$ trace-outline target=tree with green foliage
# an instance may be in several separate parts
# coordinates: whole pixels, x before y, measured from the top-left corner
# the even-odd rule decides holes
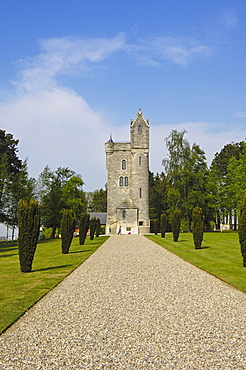
[[[209,170],[209,179],[213,186],[210,186],[210,193],[213,197],[212,201],[215,213],[215,218],[216,228],[220,230],[220,223],[225,223],[230,224],[232,229],[232,221],[234,217],[234,229],[236,228],[237,220],[237,216],[240,206],[240,201],[244,193],[245,185],[242,186],[244,171],[243,167],[244,163],[243,157],[245,152],[245,142],[226,144],[220,152],[215,153],[214,157]]]
[[[177,210],[174,210],[171,217],[171,221],[173,237],[174,242],[177,242],[179,237],[181,221],[181,211],[179,209],[175,209]]]
[[[18,210],[18,218],[19,234],[18,243],[19,253],[20,267],[22,272],[30,272],[32,268],[32,264],[35,252],[39,234],[40,224],[40,206],[38,201],[34,200],[27,201],[25,200],[20,200]]]
[[[27,163],[26,159],[22,164],[20,170],[15,175],[12,180],[8,185],[8,196],[5,202],[5,224],[12,228],[12,240],[13,242],[15,229],[18,224],[18,204],[20,199],[30,200],[34,197],[35,187],[35,179],[28,177]]]
[[[187,223],[190,227],[192,218],[192,210],[196,204],[197,205],[204,209],[206,208],[206,197],[207,193],[206,184],[207,173],[208,173],[205,154],[197,144],[190,145],[188,141],[184,137],[186,130],[179,132],[176,130],[172,130],[170,135],[165,139],[166,147],[168,151],[168,157],[162,162],[167,180],[167,195],[171,214],[176,208],[180,209],[182,218],[186,220]]]
[[[73,237],[73,235],[75,228],[75,222],[76,220],[74,211],[70,209],[64,209],[62,213],[61,225],[61,229],[62,249],[62,253],[64,254],[68,254]]]
[[[0,222],[9,223],[10,221],[8,212],[9,212],[11,208],[10,205],[13,197],[15,200],[16,198],[17,183],[16,178],[21,170],[23,165],[17,154],[18,152],[18,145],[19,141],[14,139],[12,134],[7,134],[4,130],[0,130]],[[15,204],[15,221],[16,223],[17,214],[18,202],[21,197],[20,195]],[[12,194],[13,188],[15,189],[15,195]],[[18,192],[21,191],[21,187],[18,187]]]
[[[93,192],[87,193],[88,204],[88,208],[89,212],[96,213],[106,213],[107,211],[107,190],[103,190],[102,187],[100,190],[96,190]]]
[[[155,176],[153,172],[149,172],[149,211],[150,219],[160,219],[161,214],[167,210],[168,209],[167,190],[167,179],[163,171],[160,175],[158,172]]]
[[[79,228],[79,244],[82,245],[85,243],[86,236],[89,228],[90,215],[85,213],[82,213],[80,217]]]
[[[202,239],[203,241],[203,217],[202,210],[200,207],[196,207],[193,209],[192,216],[192,227],[193,237],[195,248],[196,249],[201,249]]]
[[[165,213],[161,214],[160,221],[160,227],[161,237],[165,237],[165,234],[167,226],[168,221],[167,219],[167,215],[168,214]]]
[[[246,267],[246,195],[245,195],[242,202],[241,207],[239,218],[238,230],[240,246],[241,248],[241,252],[243,259],[243,266]]]
[[[56,171],[52,171],[47,165],[40,175],[38,181],[38,194],[42,207],[42,222],[45,227],[52,227],[53,231],[53,237],[55,237],[55,232],[60,226],[63,209],[73,209],[76,215],[76,219],[79,220],[81,213],[86,211],[86,202],[85,195],[82,189],[83,183],[81,176],[77,174],[72,170],[68,168],[63,168],[59,167]]]

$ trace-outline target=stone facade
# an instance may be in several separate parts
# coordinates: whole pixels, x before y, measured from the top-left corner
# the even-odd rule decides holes
[[[118,232],[120,227],[123,234],[129,233],[134,234],[143,234],[149,232],[150,227],[149,216],[149,122],[144,117],[140,109],[134,120],[130,121],[130,143],[114,143],[112,138],[105,144],[106,160],[106,166],[108,174],[107,189],[107,215],[106,234],[114,234]]]

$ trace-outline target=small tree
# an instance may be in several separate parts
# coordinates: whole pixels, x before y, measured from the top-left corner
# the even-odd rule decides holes
[[[62,253],[64,254],[68,254],[69,250],[73,237],[73,235],[75,227],[75,214],[73,210],[65,209],[63,212],[62,216],[61,225],[61,229],[62,249]]]
[[[172,226],[173,238],[174,242],[177,242],[179,237],[180,230],[181,218],[181,211],[178,209],[177,209],[173,211],[171,222]]]
[[[239,240],[241,248],[241,252],[243,259],[243,266],[246,267],[246,195],[245,195],[242,203],[239,217],[238,232],[239,236]]]
[[[82,245],[85,243],[86,236],[89,228],[89,222],[90,218],[89,214],[83,213],[82,213],[80,217],[79,230],[79,244]]]
[[[203,219],[202,210],[200,207],[196,207],[193,209],[192,216],[192,222],[193,228],[192,226],[193,237],[195,248],[196,249],[201,249],[201,246],[203,238]]]
[[[95,233],[96,237],[99,237],[100,233],[101,226],[100,221],[100,220],[98,217],[96,220],[96,228]]]
[[[94,237],[96,229],[96,222],[97,222],[95,217],[94,217],[90,219],[90,240],[94,240]]]
[[[20,268],[22,272],[30,272],[32,268],[32,264],[35,252],[39,234],[40,224],[40,206],[37,200],[32,200],[28,201],[21,199],[18,206],[18,223],[19,231],[18,244],[19,252]]]
[[[161,214],[160,221],[160,227],[161,237],[165,237],[166,227],[167,229],[167,217],[166,213],[162,213],[164,214]]]

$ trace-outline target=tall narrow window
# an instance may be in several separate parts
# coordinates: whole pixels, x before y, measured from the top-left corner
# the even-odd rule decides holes
[[[139,157],[139,165],[142,165],[142,157]]]
[[[126,160],[122,160],[122,170],[125,170],[126,168]]]
[[[123,177],[121,176],[119,180],[119,186],[122,187],[123,185]]]
[[[128,177],[125,177],[125,186],[128,186]]]
[[[142,126],[140,125],[138,125],[138,134],[141,134],[142,132]]]
[[[122,218],[125,219],[126,215],[126,211],[124,209],[122,212]]]
[[[142,198],[142,188],[140,188],[139,191],[139,197]]]

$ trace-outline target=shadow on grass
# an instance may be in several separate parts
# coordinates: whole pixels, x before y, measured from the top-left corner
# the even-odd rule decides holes
[[[38,269],[30,271],[32,272],[46,271],[49,270],[58,269],[68,267],[73,265],[69,264],[69,265],[56,266],[48,268]]]
[[[18,253],[14,253],[12,254],[8,254],[0,255],[0,258],[9,257],[18,255]],[[1,369],[1,368],[0,367],[0,369]]]
[[[8,247],[6,246],[2,247],[0,247],[0,253],[3,252],[8,252],[13,250],[17,250],[18,248],[19,247],[11,246]]]
[[[69,254],[81,253],[85,252],[89,252],[92,250],[90,249],[91,250],[87,250],[75,251],[69,252]]]

